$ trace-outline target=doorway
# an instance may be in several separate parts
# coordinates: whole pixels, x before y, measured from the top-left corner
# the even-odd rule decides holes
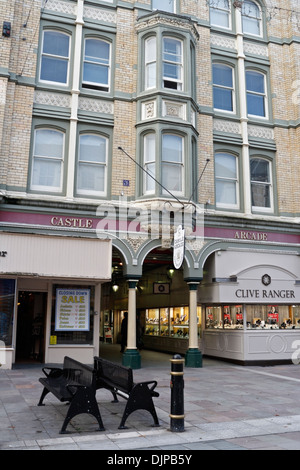
[[[45,354],[45,322],[47,303],[47,293],[41,292],[19,291],[18,298],[17,328],[16,343],[16,362],[44,362]]]

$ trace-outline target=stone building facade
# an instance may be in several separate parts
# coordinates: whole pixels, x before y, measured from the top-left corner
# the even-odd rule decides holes
[[[138,311],[144,328],[144,345],[149,348],[184,353],[187,366],[200,367],[202,353],[242,363],[292,360],[300,318],[299,154],[300,150],[300,12],[297,0],[145,0],[137,2],[116,0],[2,0],[0,16],[7,27],[0,40],[0,271],[2,319],[0,337],[8,366],[28,356],[47,362],[59,362],[67,351],[89,363],[99,351],[99,339],[117,341],[124,312],[129,311],[129,336],[123,363],[140,368],[135,324]],[[57,326],[62,317],[62,289],[74,300],[77,290],[90,298],[84,314],[84,331],[70,321],[65,328]],[[182,225],[187,239],[182,264],[174,271],[174,232]],[[31,327],[24,341],[21,333],[30,322]],[[40,336],[32,334],[38,318]],[[267,280],[271,286],[266,295],[262,287]]]

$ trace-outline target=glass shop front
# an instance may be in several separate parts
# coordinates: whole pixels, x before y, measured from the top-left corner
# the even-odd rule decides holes
[[[287,253],[269,253],[265,251],[260,253],[243,250],[237,251],[229,250],[211,255],[206,264],[205,275],[198,292],[198,297],[203,305],[204,326],[203,335],[203,351],[205,355],[217,357],[243,364],[250,364],[291,362],[295,350],[300,339],[300,264],[298,255]]]

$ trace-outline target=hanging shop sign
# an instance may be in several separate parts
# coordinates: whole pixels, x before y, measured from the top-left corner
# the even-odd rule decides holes
[[[90,289],[58,289],[56,291],[56,300],[55,323],[55,331],[89,331],[90,327]]]
[[[180,268],[183,262],[184,256],[184,230],[181,225],[179,225],[176,232],[174,234],[174,240],[173,259],[173,263],[175,268],[178,269]]]

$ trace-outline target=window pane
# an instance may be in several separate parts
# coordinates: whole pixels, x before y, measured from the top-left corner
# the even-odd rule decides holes
[[[260,73],[251,71],[246,72],[246,85],[247,91],[252,91],[258,93],[264,93],[265,89],[264,80],[264,75]]]
[[[262,96],[255,95],[247,93],[247,104],[248,114],[253,115],[265,117],[265,106],[264,97]]]
[[[156,144],[155,133],[149,134],[144,137],[144,154],[145,170],[151,175],[155,178],[155,142]],[[145,173],[145,192],[155,192],[155,180]]]
[[[222,88],[214,88],[213,91],[214,108],[229,111],[233,111],[232,91],[227,89]]]
[[[230,27],[229,26],[229,16],[228,12],[219,11],[214,9],[211,9],[211,12],[210,16],[211,20],[211,24],[214,25],[226,28]]]
[[[177,40],[170,38],[164,38],[163,45],[164,43],[164,51],[163,49],[164,56],[164,60],[167,60],[172,62],[181,63],[181,58],[182,54],[181,49],[181,42]]]
[[[105,166],[101,165],[96,165],[90,164],[80,163],[79,169],[78,182],[78,190],[101,192],[103,192],[105,188]]]
[[[35,143],[34,156],[41,156],[57,158],[62,158],[63,152],[63,147],[64,135],[60,132],[54,130],[48,129],[41,130],[37,130],[35,134]]]
[[[162,165],[162,183],[168,190],[173,191],[182,191],[182,170],[181,165],[168,164],[164,163]]]
[[[182,162],[182,137],[177,136],[173,135],[163,135],[163,139],[162,158],[163,161],[176,162]]]
[[[35,158],[34,160],[32,182],[32,186],[41,186],[48,187],[54,189],[60,189],[61,179],[61,165],[62,165],[61,161],[55,160]]]
[[[174,64],[166,63],[164,63],[163,71],[163,75],[165,78],[169,78],[175,80],[181,80],[181,67]]]
[[[154,192],[155,188],[155,181],[156,180],[152,179],[155,178],[155,163],[150,163],[152,164],[146,164],[145,167],[146,171],[150,174],[148,175],[146,174],[146,188],[145,188],[147,192]],[[151,178],[152,175],[153,177],[154,178]]]
[[[108,85],[108,79],[109,69],[107,66],[103,66],[90,63],[85,63],[84,65],[83,80],[85,82],[89,82],[101,84]]]
[[[232,205],[237,205],[236,184],[237,183],[229,181],[217,180],[216,183],[216,200],[217,204]]]
[[[145,153],[145,162],[154,161],[155,159],[155,134],[150,134],[146,135],[144,140],[145,144],[144,155]]]
[[[69,37],[65,34],[53,31],[44,31],[43,53],[57,56],[61,56],[67,58],[69,55]]]
[[[237,177],[236,157],[232,155],[222,154],[217,154],[215,158],[215,172],[217,177],[228,178],[236,179]]]
[[[154,10],[158,10],[170,12],[174,12],[174,1],[176,0],[153,0],[152,3],[152,9]]]
[[[4,342],[5,346],[7,347],[12,345],[13,322],[14,314],[15,283],[15,280],[11,279],[0,279],[0,341]]]
[[[213,67],[213,83],[217,85],[221,85],[227,87],[232,87],[233,85],[232,68],[228,66],[220,64],[214,64]]]
[[[61,59],[45,56],[41,60],[41,70],[40,79],[42,80],[55,82],[62,83],[67,83],[68,67],[68,61],[65,59]]]
[[[87,39],[85,43],[85,59],[88,60],[104,64],[109,64],[109,60],[110,46],[109,44],[103,41],[95,39]]]
[[[269,185],[252,183],[251,186],[252,202],[252,206],[259,207],[270,208],[271,206],[271,200],[270,193],[271,189]]]
[[[146,88],[151,88],[156,86],[156,63],[150,63],[152,64],[148,64],[146,68]]]
[[[149,39],[146,42],[145,58],[146,62],[151,62],[156,60],[156,38],[154,37]]]
[[[145,85],[146,89],[151,88],[156,86],[156,39],[157,38],[153,37],[147,40],[145,44],[145,63],[146,67],[145,80]]]
[[[251,181],[262,182],[270,182],[270,165],[268,161],[261,159],[252,159],[250,163],[251,173]]]
[[[81,135],[80,138],[80,155],[79,157],[80,161],[84,161],[104,163],[106,162],[106,139],[99,136],[93,135]]]

